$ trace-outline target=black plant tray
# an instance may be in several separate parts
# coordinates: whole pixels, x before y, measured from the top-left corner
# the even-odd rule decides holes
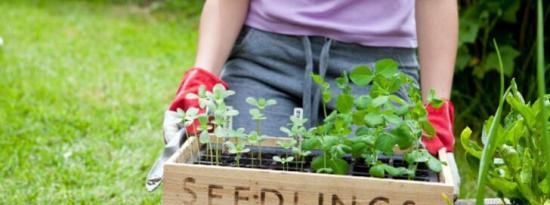
[[[262,148],[262,160],[261,165],[258,158],[259,152],[259,147],[250,147],[251,152],[242,154],[239,163],[241,168],[249,168],[273,170],[282,170],[296,172],[314,173],[310,163],[314,157],[318,156],[320,152],[315,152],[311,155],[299,161],[295,159],[294,161],[288,163],[288,168],[284,168],[281,164],[273,160],[273,156],[293,156],[290,152],[281,148],[275,148],[271,147],[266,149]],[[199,158],[192,163],[194,164],[230,167],[237,167],[236,155],[225,152],[221,152],[219,162],[219,166],[216,162],[214,155],[209,155],[206,149],[200,151]],[[430,170],[425,163],[419,163],[416,170],[414,177],[410,178],[406,176],[393,177],[386,174],[385,178],[390,179],[419,181],[430,182],[439,182],[439,177],[437,173]],[[362,160],[355,159],[350,156],[345,156],[344,158],[350,166],[350,168],[347,175],[353,176],[372,177],[369,173],[369,166]],[[381,155],[378,159],[387,164],[397,167],[406,167],[407,165],[403,159],[402,155],[386,156]]]

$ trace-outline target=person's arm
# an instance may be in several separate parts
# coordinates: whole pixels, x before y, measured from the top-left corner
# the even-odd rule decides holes
[[[452,81],[456,55],[458,36],[458,11],[457,0],[416,0],[416,14],[417,34],[419,51],[421,87],[423,99],[426,100],[428,94],[431,89],[435,90],[437,97],[442,99],[449,100],[451,93]]]
[[[204,5],[200,21],[199,32],[199,38],[196,57],[194,66],[196,67],[206,69],[217,76],[228,57],[238,35],[243,25],[248,12],[249,0],[207,0]]]
[[[215,85],[220,84],[227,88],[227,84],[217,76],[226,61],[238,35],[243,25],[248,12],[249,0],[206,0],[203,10],[200,23],[198,49],[194,67],[186,71],[181,81],[175,97],[170,104],[164,116],[163,130],[165,143],[177,137],[180,128],[179,124],[182,120],[182,116],[176,112],[180,110],[186,111],[190,108],[199,108],[198,100],[194,99],[188,99],[186,96],[190,93],[196,94],[201,86],[204,86],[206,90],[211,90]],[[196,131],[193,126],[189,126],[187,130],[188,134]],[[205,110],[199,109],[199,113]],[[193,123],[198,123],[198,120]]]
[[[416,0],[416,13],[417,35],[419,46],[420,70],[420,80],[423,99],[426,102],[430,90],[435,90],[437,97],[446,101],[439,107],[435,107],[429,104],[426,104],[426,109],[428,113],[428,119],[434,128],[436,132],[434,136],[423,136],[422,141],[427,150],[435,156],[441,148],[446,148],[447,152],[453,152],[455,142],[453,130],[454,118],[454,106],[450,100],[457,46],[458,36],[458,11],[457,0]]]

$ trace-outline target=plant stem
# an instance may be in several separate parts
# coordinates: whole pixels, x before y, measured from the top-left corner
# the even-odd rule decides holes
[[[219,154],[220,156],[219,149],[219,143],[220,145],[219,140],[219,136],[216,136],[216,151],[215,149],[216,155],[216,165],[220,166],[219,165]]]
[[[538,121],[541,122],[541,126],[539,130],[541,130],[541,138],[542,138],[545,156],[546,159],[550,159],[550,139],[546,135],[547,113],[545,109],[544,101],[544,96],[546,92],[545,87],[544,49],[544,34],[543,5],[542,0],[538,0],[537,3],[537,74],[538,96],[540,101],[541,111],[541,120]],[[550,163],[548,167],[550,170]]]
[[[327,159],[326,161],[327,156],[326,153],[323,159],[324,161],[324,167],[326,170],[327,166]]]
[[[327,112],[326,103],[323,102],[323,107],[324,117],[327,118]],[[316,126],[314,125],[313,125],[311,126]]]
[[[257,120],[256,127],[256,131],[257,133],[259,138],[261,139],[261,135],[262,136],[260,131],[261,125],[261,120]],[[262,148],[261,143],[260,141],[258,148],[259,146],[259,165],[261,168],[262,164]]]
[[[480,168],[478,174],[478,178],[476,186],[478,190],[477,189],[476,196],[476,205],[483,205],[484,203],[486,184],[487,178],[487,174],[490,167],[491,163],[493,163],[493,153],[495,149],[494,145],[496,140],[495,133],[496,128],[498,123],[500,123],[501,115],[504,101],[505,97],[504,88],[504,78],[502,61],[499,49],[495,39],[493,40],[499,61],[500,69],[500,95],[499,104],[495,115],[489,129],[487,136],[488,140],[483,149],[480,164]]]
[[[211,144],[209,141],[207,144],[207,151],[210,162],[210,164],[213,164],[212,151]]]
[[[240,161],[241,155],[242,154],[238,153],[236,159],[237,163],[237,167],[240,167]]]

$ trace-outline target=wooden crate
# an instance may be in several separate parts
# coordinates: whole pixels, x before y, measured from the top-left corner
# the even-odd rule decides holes
[[[450,169],[445,164],[440,175],[440,182],[423,182],[366,177],[346,176],[311,173],[290,172],[245,168],[213,166],[192,164],[193,158],[198,155],[200,145],[196,139],[192,137],[174,154],[164,166],[164,181],[163,204],[170,205],[180,204],[191,205],[327,205],[432,205],[447,204],[443,198],[443,194],[452,200],[454,188]],[[263,141],[262,146],[275,147],[276,138],[269,138]],[[440,154],[442,161],[446,161],[445,154]]]

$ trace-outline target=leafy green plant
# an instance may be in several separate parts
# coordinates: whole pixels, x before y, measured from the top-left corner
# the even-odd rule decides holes
[[[431,136],[435,131],[427,119],[427,113],[424,107],[418,87],[409,76],[398,71],[398,64],[389,58],[377,62],[374,69],[367,66],[358,66],[349,73],[343,73],[341,77],[335,79],[335,84],[341,91],[337,96],[332,96],[330,84],[320,76],[315,74],[311,76],[315,83],[320,86],[323,98],[323,108],[325,116],[322,124],[307,130],[302,125],[308,120],[291,117],[291,128],[281,128],[281,130],[291,137],[292,146],[298,145],[293,149],[295,154],[305,153],[309,154],[314,150],[319,150],[322,154],[314,158],[311,165],[314,170],[321,173],[348,174],[349,164],[343,157],[351,156],[357,160],[363,160],[371,167],[369,172],[374,176],[383,177],[386,173],[393,176],[401,176],[405,175],[413,177],[419,163],[426,163],[431,170],[438,172],[442,170],[441,162],[422,148],[419,141],[423,130]],[[404,159],[409,166],[397,168],[384,163],[377,158],[381,155],[393,156],[396,147],[403,150]],[[352,83],[359,87],[370,87],[369,95],[354,96]],[[429,101],[435,106],[439,106],[442,101],[436,98],[432,91]],[[334,99],[336,109],[329,114],[326,106]],[[285,144],[281,147],[288,149],[289,144]]]
[[[231,107],[226,106],[224,101],[226,98],[235,94],[235,92],[231,90],[226,90],[224,86],[220,84],[216,84],[213,88],[211,93],[207,91],[207,96],[210,102],[208,105],[209,110],[211,110],[213,114],[213,119],[214,129],[217,130],[216,145],[220,145],[220,138],[227,135],[227,131],[224,127],[227,123],[228,118],[234,117],[240,113]],[[221,149],[215,149],[215,154],[216,164],[219,165],[220,153]]]
[[[482,131],[486,137],[484,149],[470,140],[471,131],[468,127],[461,133],[461,141],[468,154],[478,159],[474,163],[480,162],[480,176],[486,176],[478,178],[478,201],[483,200],[485,194],[484,189],[486,183],[502,197],[511,199],[516,204],[541,204],[550,203],[550,169],[548,169],[548,159],[545,155],[544,134],[548,135],[550,128],[547,117],[543,118],[542,109],[539,102],[543,102],[546,109],[550,108],[550,95],[546,95],[533,103],[526,102],[523,97],[518,91],[516,84],[513,80],[510,87],[504,94],[502,99],[510,107],[510,111],[503,120],[498,116],[502,116],[503,104],[497,109],[497,114],[487,120]],[[541,130],[541,125],[545,126]]]
[[[207,144],[209,154],[212,164],[214,160],[218,166],[221,153],[220,154],[221,149],[218,147],[220,138],[227,135],[228,133],[227,129],[223,127],[227,124],[227,119],[239,114],[239,112],[230,107],[226,106],[224,101],[226,98],[235,94],[235,92],[231,90],[226,90],[224,86],[220,84],[216,84],[212,89],[212,92],[207,91],[204,86],[200,86],[197,94],[191,93],[186,96],[189,99],[197,99],[199,102],[199,107],[207,111],[197,116],[200,126],[199,130],[200,132],[200,137],[199,139],[200,143]],[[208,132],[212,127],[217,135],[215,144],[217,148],[213,148]],[[188,120],[184,119],[188,124],[192,124],[191,117],[196,117],[198,110],[189,109],[187,115],[190,115]],[[213,127],[209,123],[209,119],[210,113],[213,117],[212,123]]]
[[[250,152],[250,149],[246,147],[246,141],[247,135],[245,132],[244,128],[240,128],[236,130],[230,130],[228,137],[233,138],[235,138],[235,142],[231,141],[224,142],[227,147],[229,153],[234,154],[237,156],[235,158],[236,162],[236,166],[240,168],[240,160],[243,153],[247,153]]]
[[[374,69],[367,66],[359,66],[349,73],[343,73],[334,83],[341,92],[333,97],[330,84],[318,75],[312,74],[312,78],[322,88],[324,116],[323,123],[308,130],[304,124],[308,121],[297,114],[300,110],[295,110],[295,115],[290,117],[290,128],[282,127],[281,131],[287,134],[290,138],[278,141],[277,144],[285,150],[285,156],[277,156],[272,159],[283,165],[283,169],[289,170],[289,162],[297,160],[296,169],[301,165],[300,170],[303,170],[303,160],[315,150],[321,151],[320,155],[315,156],[310,165],[317,173],[348,174],[349,164],[344,158],[350,156],[355,160],[364,160],[369,167],[371,175],[381,177],[386,175],[414,177],[418,163],[425,163],[432,171],[439,172],[442,168],[441,162],[422,148],[419,140],[423,131],[432,136],[435,131],[427,119],[427,114],[422,101],[418,86],[411,77],[398,71],[398,64],[390,59],[384,59],[377,62]],[[229,153],[236,155],[236,166],[240,167],[240,161],[242,153],[250,153],[251,159],[255,159],[249,146],[257,146],[259,150],[260,167],[262,163],[261,141],[265,138],[261,131],[261,124],[266,118],[264,114],[265,109],[276,104],[275,100],[249,97],[245,101],[254,107],[249,112],[252,120],[256,121],[256,130],[247,134],[242,128],[235,130],[226,125],[229,118],[238,115],[237,111],[224,104],[224,99],[235,93],[217,84],[210,93],[201,87],[197,95],[192,95],[188,98],[198,99],[201,108],[208,110],[208,112],[196,115],[199,121],[200,142],[206,144],[212,160],[213,150],[208,130],[213,128],[217,141],[213,144],[220,145],[219,138],[232,139],[224,143]],[[393,156],[396,148],[402,149],[404,161],[409,165],[406,167],[394,167],[379,160],[380,155]],[[357,96],[352,94],[354,86],[370,88],[370,94]],[[442,103],[432,91],[427,100],[434,106],[438,107]],[[334,100],[336,109],[328,113],[327,104]],[[215,149],[216,164],[219,164],[220,148]],[[209,115],[213,116],[212,128],[208,122]],[[189,119],[197,113],[191,111]]]
[[[273,156],[273,161],[283,164],[282,165],[283,170],[284,170],[288,171],[289,167],[288,163],[292,162],[294,159],[295,158],[291,156],[287,157]],[[286,169],[285,167],[286,164]]]
[[[483,151],[474,142],[470,141],[471,130],[467,128],[461,133],[461,142],[466,149],[467,153],[479,160],[480,169],[478,174],[476,204],[483,204],[486,184],[498,193],[501,198],[509,198],[513,204],[522,204],[545,205],[550,204],[550,164],[548,160],[550,156],[550,146],[548,136],[550,132],[550,125],[547,112],[550,107],[550,95],[545,94],[544,75],[544,65],[542,1],[538,0],[538,26],[537,41],[538,47],[537,52],[538,64],[537,81],[539,98],[533,103],[528,102],[519,91],[517,85],[513,79],[509,88],[503,93],[504,77],[501,73],[501,96],[495,117],[490,117],[486,122],[482,132],[485,136]],[[504,100],[511,109],[502,122],[502,114],[504,107]],[[501,55],[495,40],[496,51],[501,70],[503,66]]]
[[[266,108],[272,106],[276,105],[276,101],[272,99],[259,98],[257,99],[250,97],[249,96],[246,100],[247,103],[255,107],[255,108],[250,109],[249,112],[253,120],[255,120],[256,124],[256,133],[259,137],[260,143],[262,138],[261,127],[261,122],[266,119],[266,118],[263,113]],[[262,161],[262,148],[263,147],[259,146],[259,161],[261,167]]]
[[[303,170],[303,165],[304,163],[303,159],[311,154],[312,151],[304,150],[302,146],[303,140],[303,136],[307,135],[308,131],[303,125],[308,121],[301,116],[303,109],[296,108],[295,111],[295,115],[290,117],[291,124],[291,128],[289,129],[285,127],[280,128],[282,132],[283,132],[295,142],[293,146],[290,148],[297,162],[296,165],[300,164],[300,170]]]

